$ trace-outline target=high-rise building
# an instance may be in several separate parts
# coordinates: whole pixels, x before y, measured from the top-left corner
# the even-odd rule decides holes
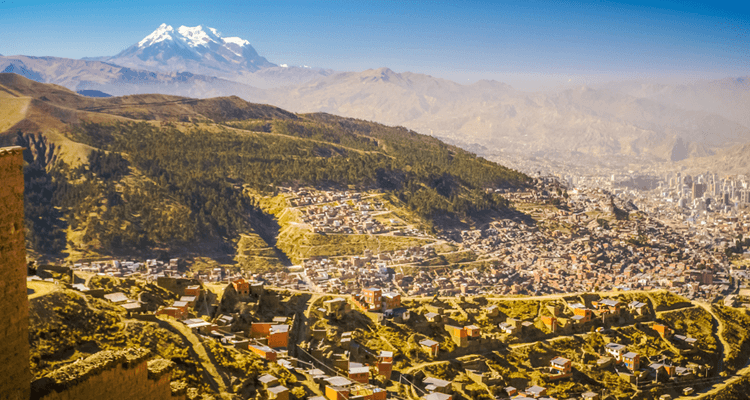
[[[692,184],[692,197],[693,199],[697,199],[702,198],[704,194],[706,191],[706,184],[704,183],[697,183],[697,182]]]

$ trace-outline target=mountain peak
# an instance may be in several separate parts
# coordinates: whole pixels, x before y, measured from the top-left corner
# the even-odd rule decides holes
[[[199,73],[216,72],[234,73],[240,70],[253,71],[263,68],[276,66],[258,54],[248,41],[238,37],[224,37],[217,29],[201,25],[191,27],[183,25],[175,29],[170,25],[163,23],[154,31],[136,44],[107,60],[116,64],[134,68],[142,68],[165,72],[191,70],[197,69]]]
[[[143,39],[138,43],[138,47],[147,47],[160,42],[167,40],[174,40],[173,36],[174,30],[171,25],[169,25],[162,23],[157,29]]]
[[[186,42],[190,47],[194,47],[208,44],[210,42],[217,42],[217,39],[220,39],[219,35],[215,34],[216,30],[208,28],[211,32],[211,35],[204,31],[202,26],[199,25],[195,27],[180,26],[177,30],[180,35],[184,38]]]

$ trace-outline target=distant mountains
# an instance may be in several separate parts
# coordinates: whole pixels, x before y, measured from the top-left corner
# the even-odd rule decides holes
[[[236,94],[248,98],[262,95],[262,91],[247,85],[211,76],[199,75],[189,72],[162,73],[128,68],[102,61],[80,60],[52,57],[7,56],[0,58],[0,72],[12,72],[33,80],[44,83],[54,83],[74,91],[87,90],[96,90],[117,96],[135,94],[155,93],[199,97],[204,98]]]
[[[743,86],[726,89],[726,98],[741,102],[746,108],[736,104],[728,105],[718,113],[718,105],[709,111],[696,102],[683,101],[681,105],[665,97],[639,97],[622,89],[581,87],[554,94],[520,92],[505,84],[493,81],[481,81],[471,85],[463,85],[421,74],[394,72],[386,68],[358,73],[340,73],[292,88],[270,90],[265,101],[299,112],[322,111],[399,125],[466,145],[476,144],[486,147],[489,152],[501,150],[543,157],[560,156],[582,161],[620,156],[635,160],[676,161],[691,157],[710,155],[717,149],[750,141],[750,122],[745,124],[750,103],[750,90]],[[716,97],[723,92],[710,85],[676,88],[671,91],[692,91],[698,99],[713,89]],[[732,101],[714,99],[720,104]]]
[[[163,23],[157,30],[115,56],[81,60],[48,57],[0,56],[0,71],[13,72],[36,81],[59,84],[73,90],[95,90],[114,95],[157,93],[202,98],[235,95],[249,101],[272,104],[297,112],[324,112],[408,127],[486,154],[511,153],[529,157],[553,158],[581,163],[620,160],[624,162],[676,161],[710,156],[730,147],[750,143],[750,82],[746,77],[677,85],[665,85],[636,82],[624,82],[564,90],[557,93],[525,93],[497,81],[481,81],[468,85],[413,72],[397,73],[385,67],[359,72],[342,72],[274,64],[258,54],[248,41],[237,37],[225,37],[215,29],[201,26],[173,28]]]
[[[101,61],[140,70],[146,70],[164,73],[183,72],[222,78],[261,88],[299,84],[329,74],[333,71],[316,68],[292,67],[272,63],[258,54],[249,41],[238,37],[225,37],[216,29],[200,25],[193,27],[181,26],[175,30],[171,25],[163,24],[153,32],[135,44],[112,57],[97,57],[89,60]]]

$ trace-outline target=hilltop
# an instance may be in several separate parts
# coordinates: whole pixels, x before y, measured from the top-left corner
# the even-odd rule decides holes
[[[378,190],[388,194],[415,219],[430,229],[439,229],[442,223],[471,223],[488,214],[502,212],[509,204],[499,195],[486,189],[524,187],[530,178],[433,138],[409,130],[325,114],[294,114],[273,106],[249,103],[236,97],[199,99],[162,95],[141,95],[101,98],[85,97],[57,85],[41,84],[13,74],[0,74],[0,93],[14,105],[1,119],[3,144],[20,144],[30,149],[26,160],[38,175],[26,190],[38,194],[37,203],[29,210],[44,214],[43,223],[30,224],[31,243],[40,254],[65,251],[78,253],[110,254],[147,249],[169,251],[189,248],[199,253],[232,255],[241,235],[261,236],[270,248],[275,245],[274,218],[258,206],[258,198],[247,193],[271,194],[279,185],[335,187],[354,190]],[[62,233],[33,239],[36,229],[50,229]]]

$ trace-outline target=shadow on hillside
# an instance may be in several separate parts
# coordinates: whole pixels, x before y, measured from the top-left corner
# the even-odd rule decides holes
[[[270,247],[272,247],[278,259],[286,266],[291,266],[292,262],[286,254],[276,246],[279,233],[281,228],[274,216],[258,210],[251,215],[251,224],[254,230]]]

